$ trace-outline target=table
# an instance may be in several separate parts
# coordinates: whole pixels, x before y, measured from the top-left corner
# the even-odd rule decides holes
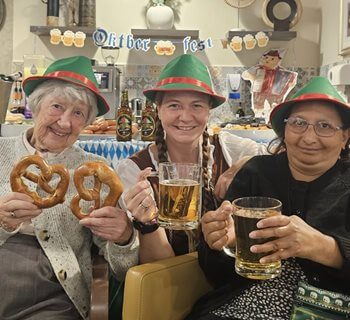
[[[114,138],[104,138],[102,139],[78,140],[74,143],[86,151],[92,153],[103,156],[108,160],[113,168],[117,168],[116,167],[118,163],[121,159],[127,158],[136,152],[146,147],[150,142],[147,142],[139,140],[133,140],[124,142],[118,141]]]

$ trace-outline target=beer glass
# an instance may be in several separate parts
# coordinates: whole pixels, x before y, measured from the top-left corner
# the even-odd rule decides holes
[[[269,253],[252,253],[250,250],[251,246],[265,243],[274,239],[275,238],[253,239],[249,238],[249,233],[258,229],[256,225],[259,220],[276,215],[281,214],[281,202],[277,199],[266,197],[244,197],[233,200],[234,210],[234,220],[236,239],[236,244],[235,253],[229,248],[224,248],[225,253],[235,257],[235,271],[240,275],[247,278],[263,280],[270,279],[278,276],[281,272],[281,262],[280,260],[263,264],[258,261],[263,257],[269,255]]]
[[[187,230],[196,229],[198,226],[201,207],[201,167],[197,164],[171,163],[159,163],[159,210],[158,221],[161,227],[176,230]]]

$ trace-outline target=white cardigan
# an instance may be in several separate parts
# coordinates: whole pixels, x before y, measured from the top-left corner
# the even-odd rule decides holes
[[[49,260],[60,283],[82,316],[87,320],[90,307],[90,289],[92,277],[92,266],[90,253],[92,241],[97,244],[110,264],[111,268],[118,279],[123,279],[128,269],[132,266],[138,264],[138,241],[134,233],[131,242],[124,246],[120,246],[92,235],[89,229],[80,225],[78,220],[72,213],[69,207],[70,200],[76,192],[72,178],[74,169],[86,161],[97,160],[105,160],[101,157],[84,151],[80,147],[72,146],[56,156],[47,159],[48,164],[64,164],[69,171],[70,175],[70,182],[64,203],[44,210],[41,214],[32,220],[35,235]],[[7,138],[0,138],[0,166],[1,170],[0,181],[0,197],[7,194],[11,191],[9,180],[10,173],[15,163],[29,153],[23,142],[23,136]],[[19,230],[10,233],[0,228],[0,250],[5,241]],[[50,235],[48,240],[43,234]]]

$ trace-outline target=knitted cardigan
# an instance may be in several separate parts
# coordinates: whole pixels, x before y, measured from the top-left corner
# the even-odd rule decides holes
[[[63,164],[68,170],[70,174],[70,183],[66,195],[64,203],[43,210],[41,214],[32,220],[35,235],[49,260],[60,283],[82,316],[87,320],[90,307],[90,294],[92,275],[91,246],[93,241],[99,247],[100,251],[109,262],[111,268],[118,280],[124,279],[127,269],[138,263],[138,241],[134,233],[130,243],[124,246],[120,246],[92,235],[89,229],[80,225],[78,220],[72,213],[69,206],[71,198],[77,193],[73,182],[73,173],[75,168],[87,161],[105,160],[101,157],[84,151],[80,147],[72,146],[53,158],[47,159],[48,164]],[[0,181],[0,198],[11,192],[9,180],[10,173],[15,163],[28,153],[23,141],[23,136],[7,138],[0,138],[0,166],[1,170]],[[15,234],[17,230],[11,233],[0,228],[0,248],[8,238]],[[28,186],[35,185],[29,181]]]

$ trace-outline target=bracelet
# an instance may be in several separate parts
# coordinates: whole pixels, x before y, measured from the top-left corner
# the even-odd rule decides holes
[[[159,225],[156,219],[154,219],[147,223],[144,223],[137,220],[133,219],[133,225],[135,229],[141,232],[141,234],[145,234],[154,232],[155,231],[159,228]]]

